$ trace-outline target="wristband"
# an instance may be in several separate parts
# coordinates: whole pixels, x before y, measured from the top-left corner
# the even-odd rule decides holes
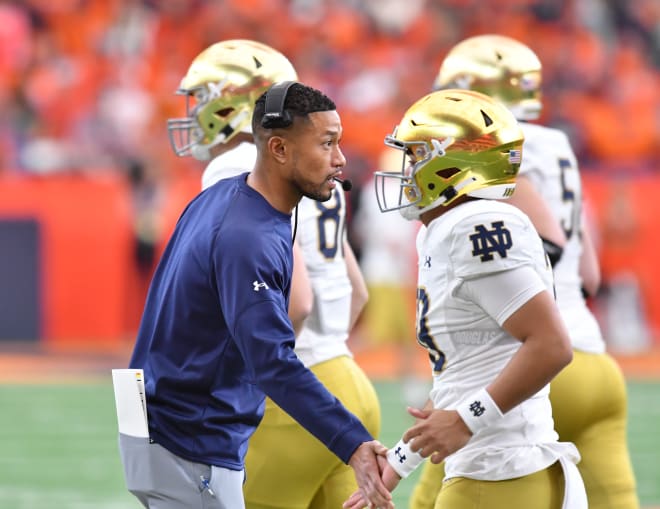
[[[408,444],[401,439],[394,447],[388,450],[387,455],[388,462],[392,468],[401,478],[405,478],[412,473],[425,458],[418,453],[412,451]]]
[[[485,388],[477,392],[473,396],[459,404],[457,411],[469,429],[475,434],[480,430],[491,425],[503,417],[501,410],[493,400]]]

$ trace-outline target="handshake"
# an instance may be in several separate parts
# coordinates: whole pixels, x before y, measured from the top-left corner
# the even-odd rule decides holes
[[[473,434],[457,411],[408,408],[408,412],[417,419],[416,423],[405,432],[401,440],[393,447],[388,449],[377,441],[363,443],[355,452],[349,461],[349,465],[354,469],[359,488],[348,499],[343,505],[343,509],[354,509],[371,508],[389,509],[394,508],[391,493],[398,485],[401,479],[407,477],[425,459],[430,456],[432,462],[436,464],[442,462],[445,458],[465,445]]]

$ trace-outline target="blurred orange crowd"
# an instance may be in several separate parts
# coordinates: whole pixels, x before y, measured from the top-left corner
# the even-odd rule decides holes
[[[48,173],[56,171],[88,171],[100,168],[135,169],[136,160],[148,178],[158,180],[201,169],[198,162],[173,157],[167,141],[165,119],[182,114],[182,99],[173,94],[192,59],[207,46],[222,39],[247,38],[263,41],[286,54],[297,69],[301,80],[326,92],[337,103],[345,128],[343,147],[350,162],[346,172],[359,181],[376,166],[384,135],[389,133],[407,106],[429,91],[441,61],[451,46],[467,36],[494,32],[515,37],[534,48],[544,65],[544,122],[567,129],[584,166],[604,170],[654,170],[660,153],[660,1],[619,2],[614,0],[256,0],[27,0],[0,3],[0,172]]]

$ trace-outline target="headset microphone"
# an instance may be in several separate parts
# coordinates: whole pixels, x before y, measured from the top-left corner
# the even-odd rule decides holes
[[[337,177],[333,177],[333,181],[334,180],[339,183],[344,191],[349,191],[353,188],[352,182],[348,179],[341,179]]]

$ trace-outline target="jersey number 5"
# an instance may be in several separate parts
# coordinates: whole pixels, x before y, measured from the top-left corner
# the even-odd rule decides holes
[[[580,203],[579,196],[576,196],[576,190],[579,190],[579,182],[574,181],[580,177],[573,167],[570,160],[561,157],[558,161],[560,169],[560,179],[562,191],[562,201],[569,207],[566,215],[562,217],[560,223],[568,241],[571,237],[576,229],[576,226],[579,232],[580,209]]]

